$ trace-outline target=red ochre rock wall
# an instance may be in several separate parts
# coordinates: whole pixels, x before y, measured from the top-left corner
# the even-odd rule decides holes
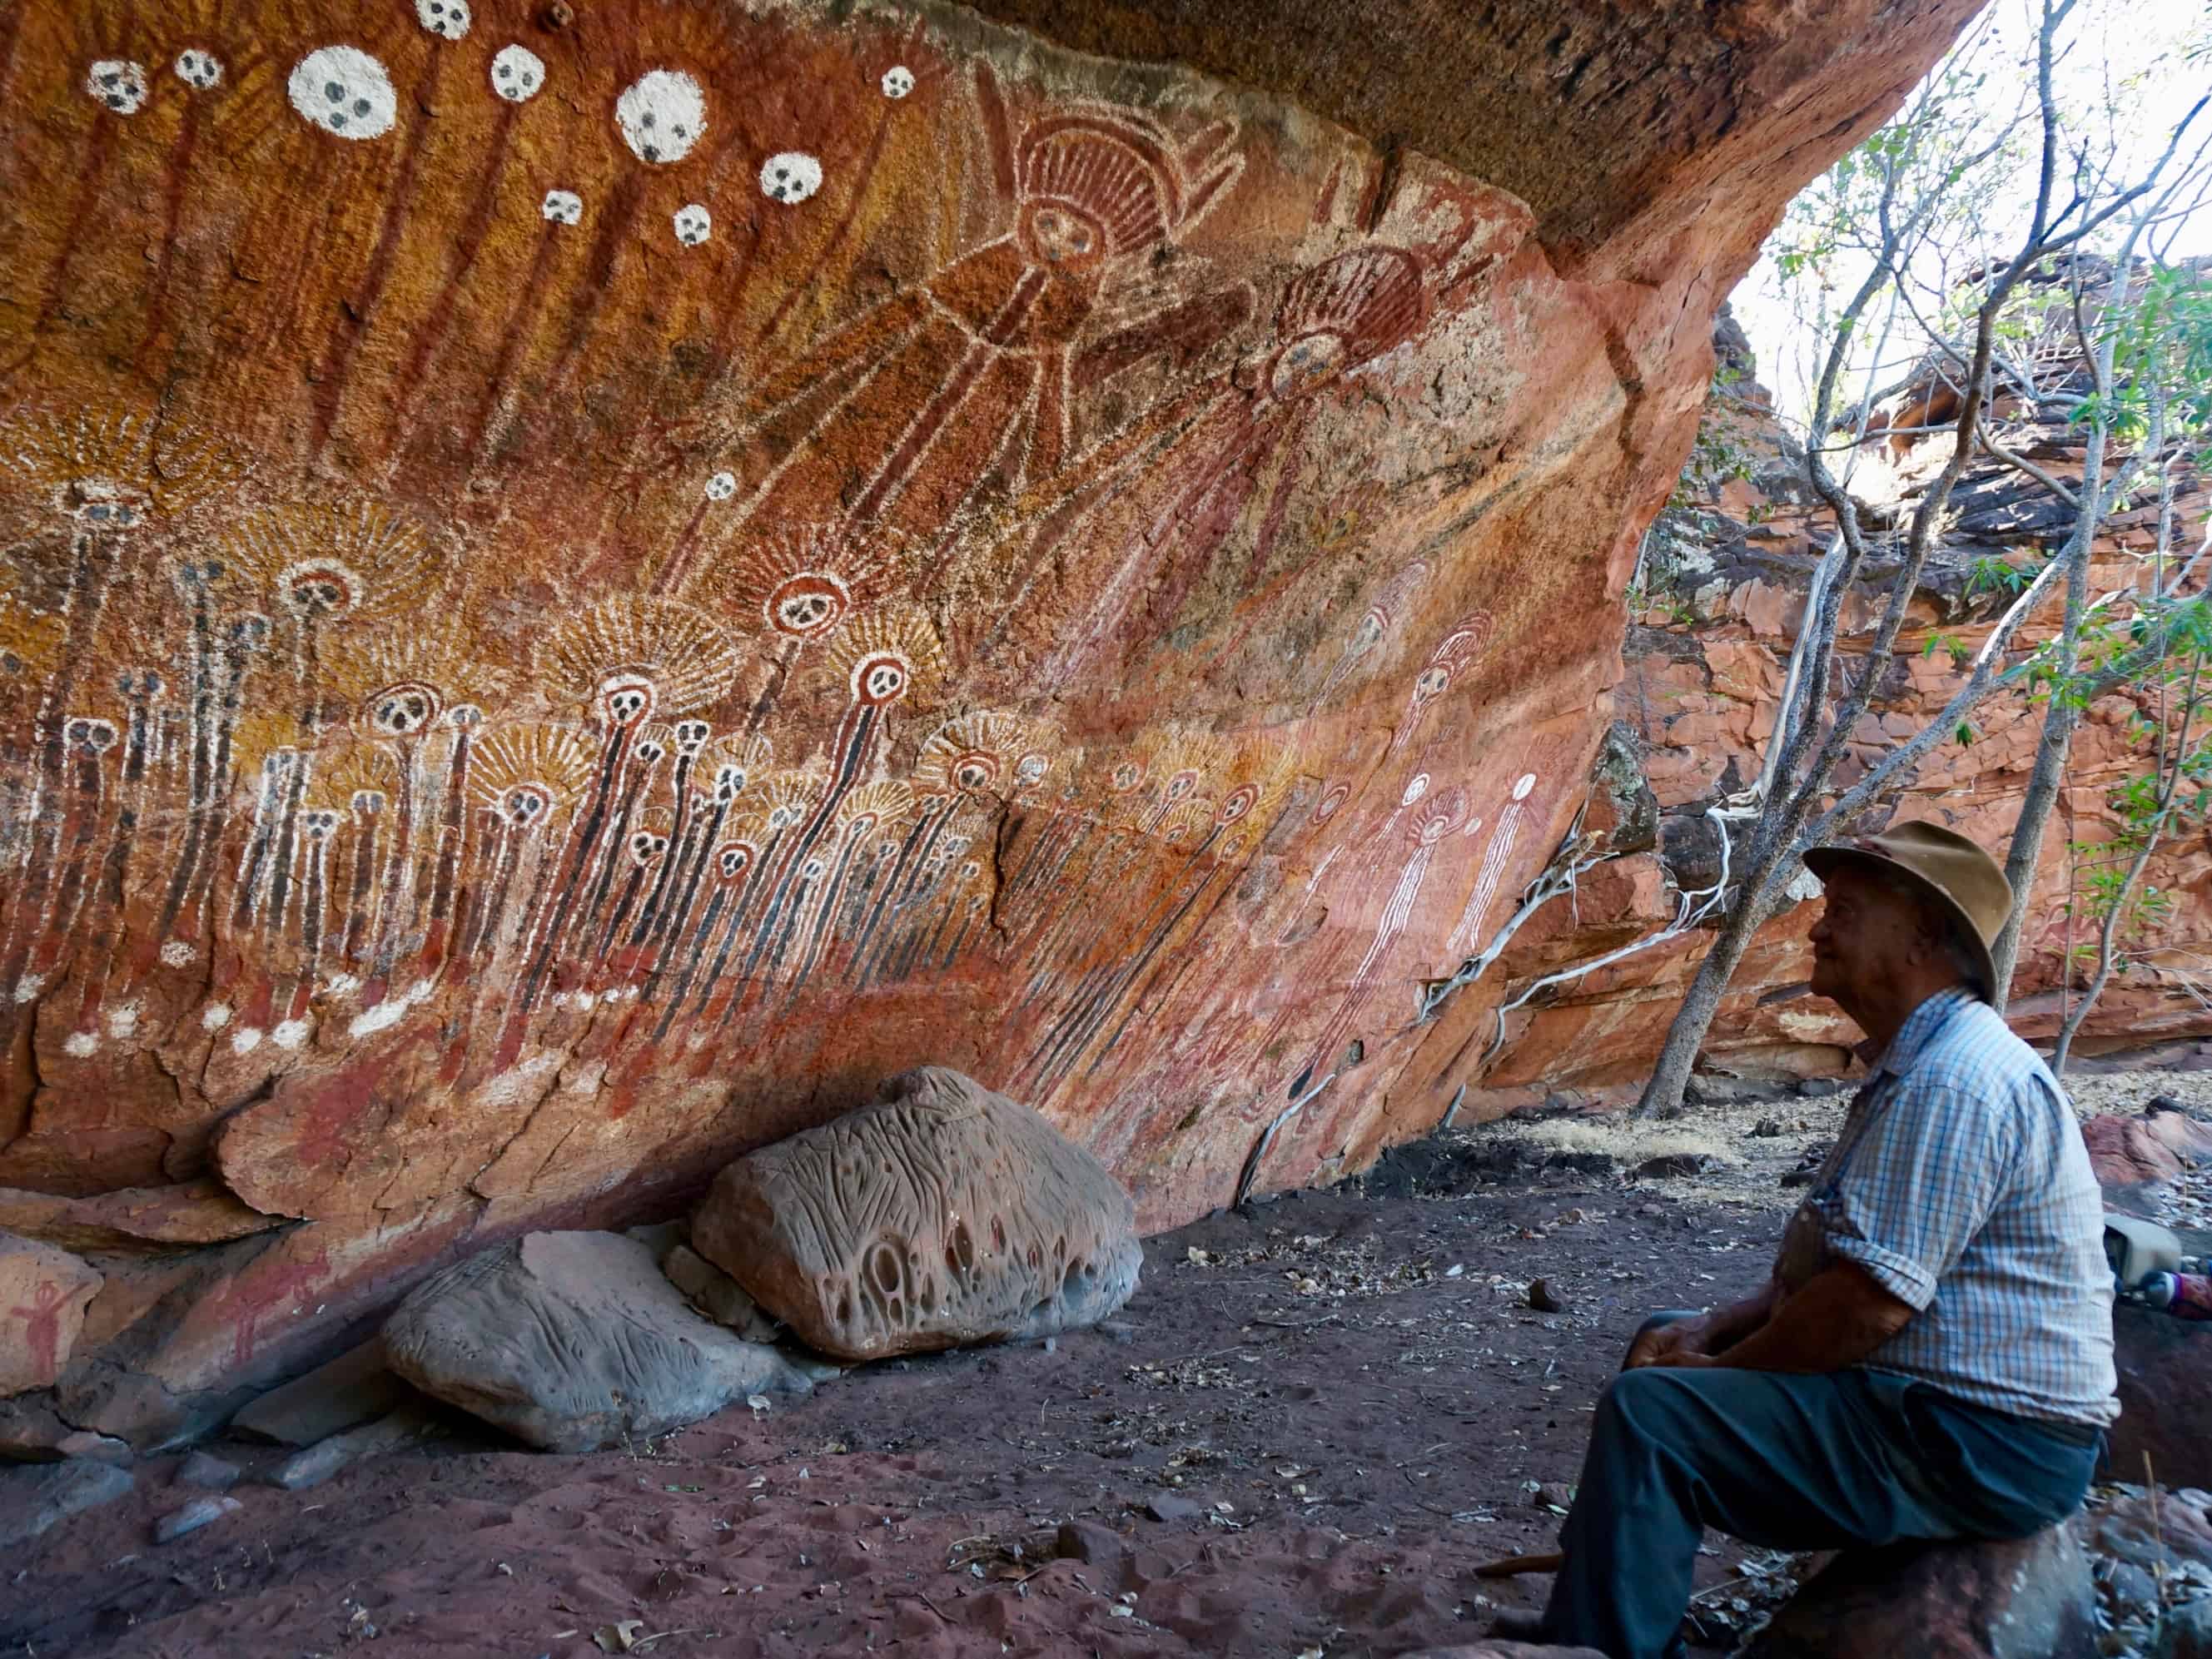
[[[1972,4],[1665,7],[1630,27],[1610,5],[1374,15],[1376,48],[1426,81],[1402,116],[1296,76],[1302,6],[1245,59],[1137,7],[1085,23],[1082,57],[956,9],[615,0],[22,0],[0,12],[0,1182],[14,1224],[101,1241],[137,1216],[87,1310],[58,1400],[70,1419],[149,1439],[188,1431],[326,1351],[441,1261],[525,1228],[606,1224],[674,1208],[731,1156],[858,1104],[888,1073],[941,1062],[1035,1105],[1127,1182],[1150,1228],[1218,1206],[1294,1084],[1345,1068],[1270,1149],[1262,1188],[1322,1177],[1437,1120],[1449,1089],[1407,1084],[1414,993],[1492,929],[1580,805],[1620,669],[1621,598],[1638,535],[1681,465],[1707,380],[1711,313],[1787,196],[1893,106]]]

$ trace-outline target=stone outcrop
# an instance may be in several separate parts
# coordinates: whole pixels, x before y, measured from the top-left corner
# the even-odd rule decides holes
[[[1113,1313],[1135,1290],[1142,1260],[1132,1202],[1109,1171],[1030,1109],[944,1067],[927,1066],[887,1079],[877,1103],[749,1155],[723,1170],[692,1220],[693,1244],[812,1349],[853,1361],[1007,1338],[1035,1337],[1092,1323]]]
[[[2122,1415],[2109,1432],[2107,1455],[2117,1478],[2134,1481],[2154,1480],[2170,1486],[2212,1489],[2212,1398],[2204,1383],[2212,1369],[2212,1322],[2187,1320],[2124,1303],[2114,1308],[2115,1362]]]
[[[252,1209],[212,1177],[204,1176],[168,1185],[74,1197],[20,1190],[0,1190],[0,1228],[72,1250],[139,1254],[227,1242],[283,1226],[284,1218]]]
[[[21,0],[0,12],[0,1188],[118,1208],[160,1248],[112,1285],[61,1388],[69,1413],[155,1443],[324,1358],[438,1265],[537,1229],[623,1225],[694,1199],[702,1170],[860,1104],[875,1079],[940,1059],[1028,1102],[1111,1169],[1154,1228],[1218,1206],[1296,1085],[1328,1080],[1255,1172],[1263,1189],[1326,1176],[1437,1121],[1462,1080],[1406,1031],[1417,985],[1452,969],[1544,862],[1580,805],[1620,676],[1620,603],[1640,533],[1686,453],[1711,363],[1710,318],[1790,195],[1891,111],[1974,9],[1973,0],[1814,8],[1774,0],[1539,0],[1365,15],[1319,0],[1250,0],[1224,27],[1170,3],[920,4],[484,0],[447,11],[356,0],[243,0],[220,11]],[[212,1180],[217,1205],[155,1223],[145,1194]],[[220,1193],[286,1226],[248,1237]]]
[[[771,1347],[739,1340],[692,1311],[639,1242],[609,1232],[532,1233],[514,1243],[471,1257],[418,1287],[385,1323],[382,1346],[392,1370],[422,1393],[465,1410],[543,1449],[574,1453],[632,1444],[712,1414],[735,1401],[772,1392],[806,1393],[811,1382]]]
[[[1924,1546],[1843,1553],[1829,1563],[1744,1648],[1745,1659],[1894,1659],[1904,1653],[1952,1659],[2085,1659],[2099,1651],[2096,1600],[2087,1558],[2069,1528],[2059,1525],[2023,1540]]]
[[[2181,1110],[2154,1104],[2142,1113],[2129,1116],[2106,1115],[2085,1121],[2081,1128],[2094,1170],[2109,1204],[2125,1210],[2155,1216],[2159,1199],[2183,1173],[2212,1162],[2212,1125]]]

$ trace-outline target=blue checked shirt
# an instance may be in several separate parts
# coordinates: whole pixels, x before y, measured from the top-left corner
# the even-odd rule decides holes
[[[1906,1020],[1853,1104],[1838,1142],[1786,1231],[1776,1272],[1786,1294],[1831,1260],[1851,1261],[1916,1312],[1907,1325],[1863,1362],[1867,1368],[1925,1381],[1960,1400],[2023,1417],[2104,1426],[2118,1416],[2112,1328],[2112,1279],[2102,1249],[2103,1203],[2073,1111],[2040,1060],[1987,1005],[1959,987],[1928,999]]]

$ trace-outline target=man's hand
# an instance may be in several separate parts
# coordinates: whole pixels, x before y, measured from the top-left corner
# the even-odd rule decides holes
[[[1765,1323],[1720,1352],[1716,1363],[1741,1369],[1803,1374],[1832,1373],[1860,1364],[1905,1327],[1917,1310],[1884,1288],[1858,1264],[1835,1260],[1778,1305]]]
[[[1708,1357],[1712,1336],[1713,1318],[1708,1315],[1678,1321],[1645,1331],[1632,1342],[1623,1367],[1627,1370],[1683,1363],[1680,1356]]]

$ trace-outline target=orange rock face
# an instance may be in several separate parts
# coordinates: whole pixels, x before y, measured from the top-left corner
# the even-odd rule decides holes
[[[1501,17],[1376,22],[1376,43],[1425,74],[1430,119],[1406,121],[1280,68],[1310,18],[1289,5],[1237,86],[1133,56],[1225,67],[1125,10],[1084,19],[1080,57],[957,10],[637,0],[94,5],[31,0],[0,9],[0,841],[11,863],[0,915],[0,1188],[84,1201],[207,1180],[291,1230],[228,1243],[214,1211],[172,1224],[95,1312],[102,1358],[64,1385],[85,1419],[172,1430],[307,1362],[455,1249],[670,1209],[730,1156],[839,1114],[890,1072],[941,1060],[1029,1102],[1116,1172],[1154,1226],[1223,1202],[1261,1132],[1298,1089],[1338,1079],[1273,1146],[1261,1185],[1307,1181],[1436,1118],[1450,1097],[1407,1071],[1413,992],[1493,929],[1578,806],[1619,668],[1620,601],[1639,530],[1680,465],[1707,374],[1709,313],[1789,193],[1890,108],[1972,8],[1954,0],[1880,19],[1745,1],[1626,27],[1613,7],[1527,0]],[[1653,119],[1623,119],[1605,87],[1667,87]],[[1453,64],[1475,64],[1511,105],[1469,98]]]

